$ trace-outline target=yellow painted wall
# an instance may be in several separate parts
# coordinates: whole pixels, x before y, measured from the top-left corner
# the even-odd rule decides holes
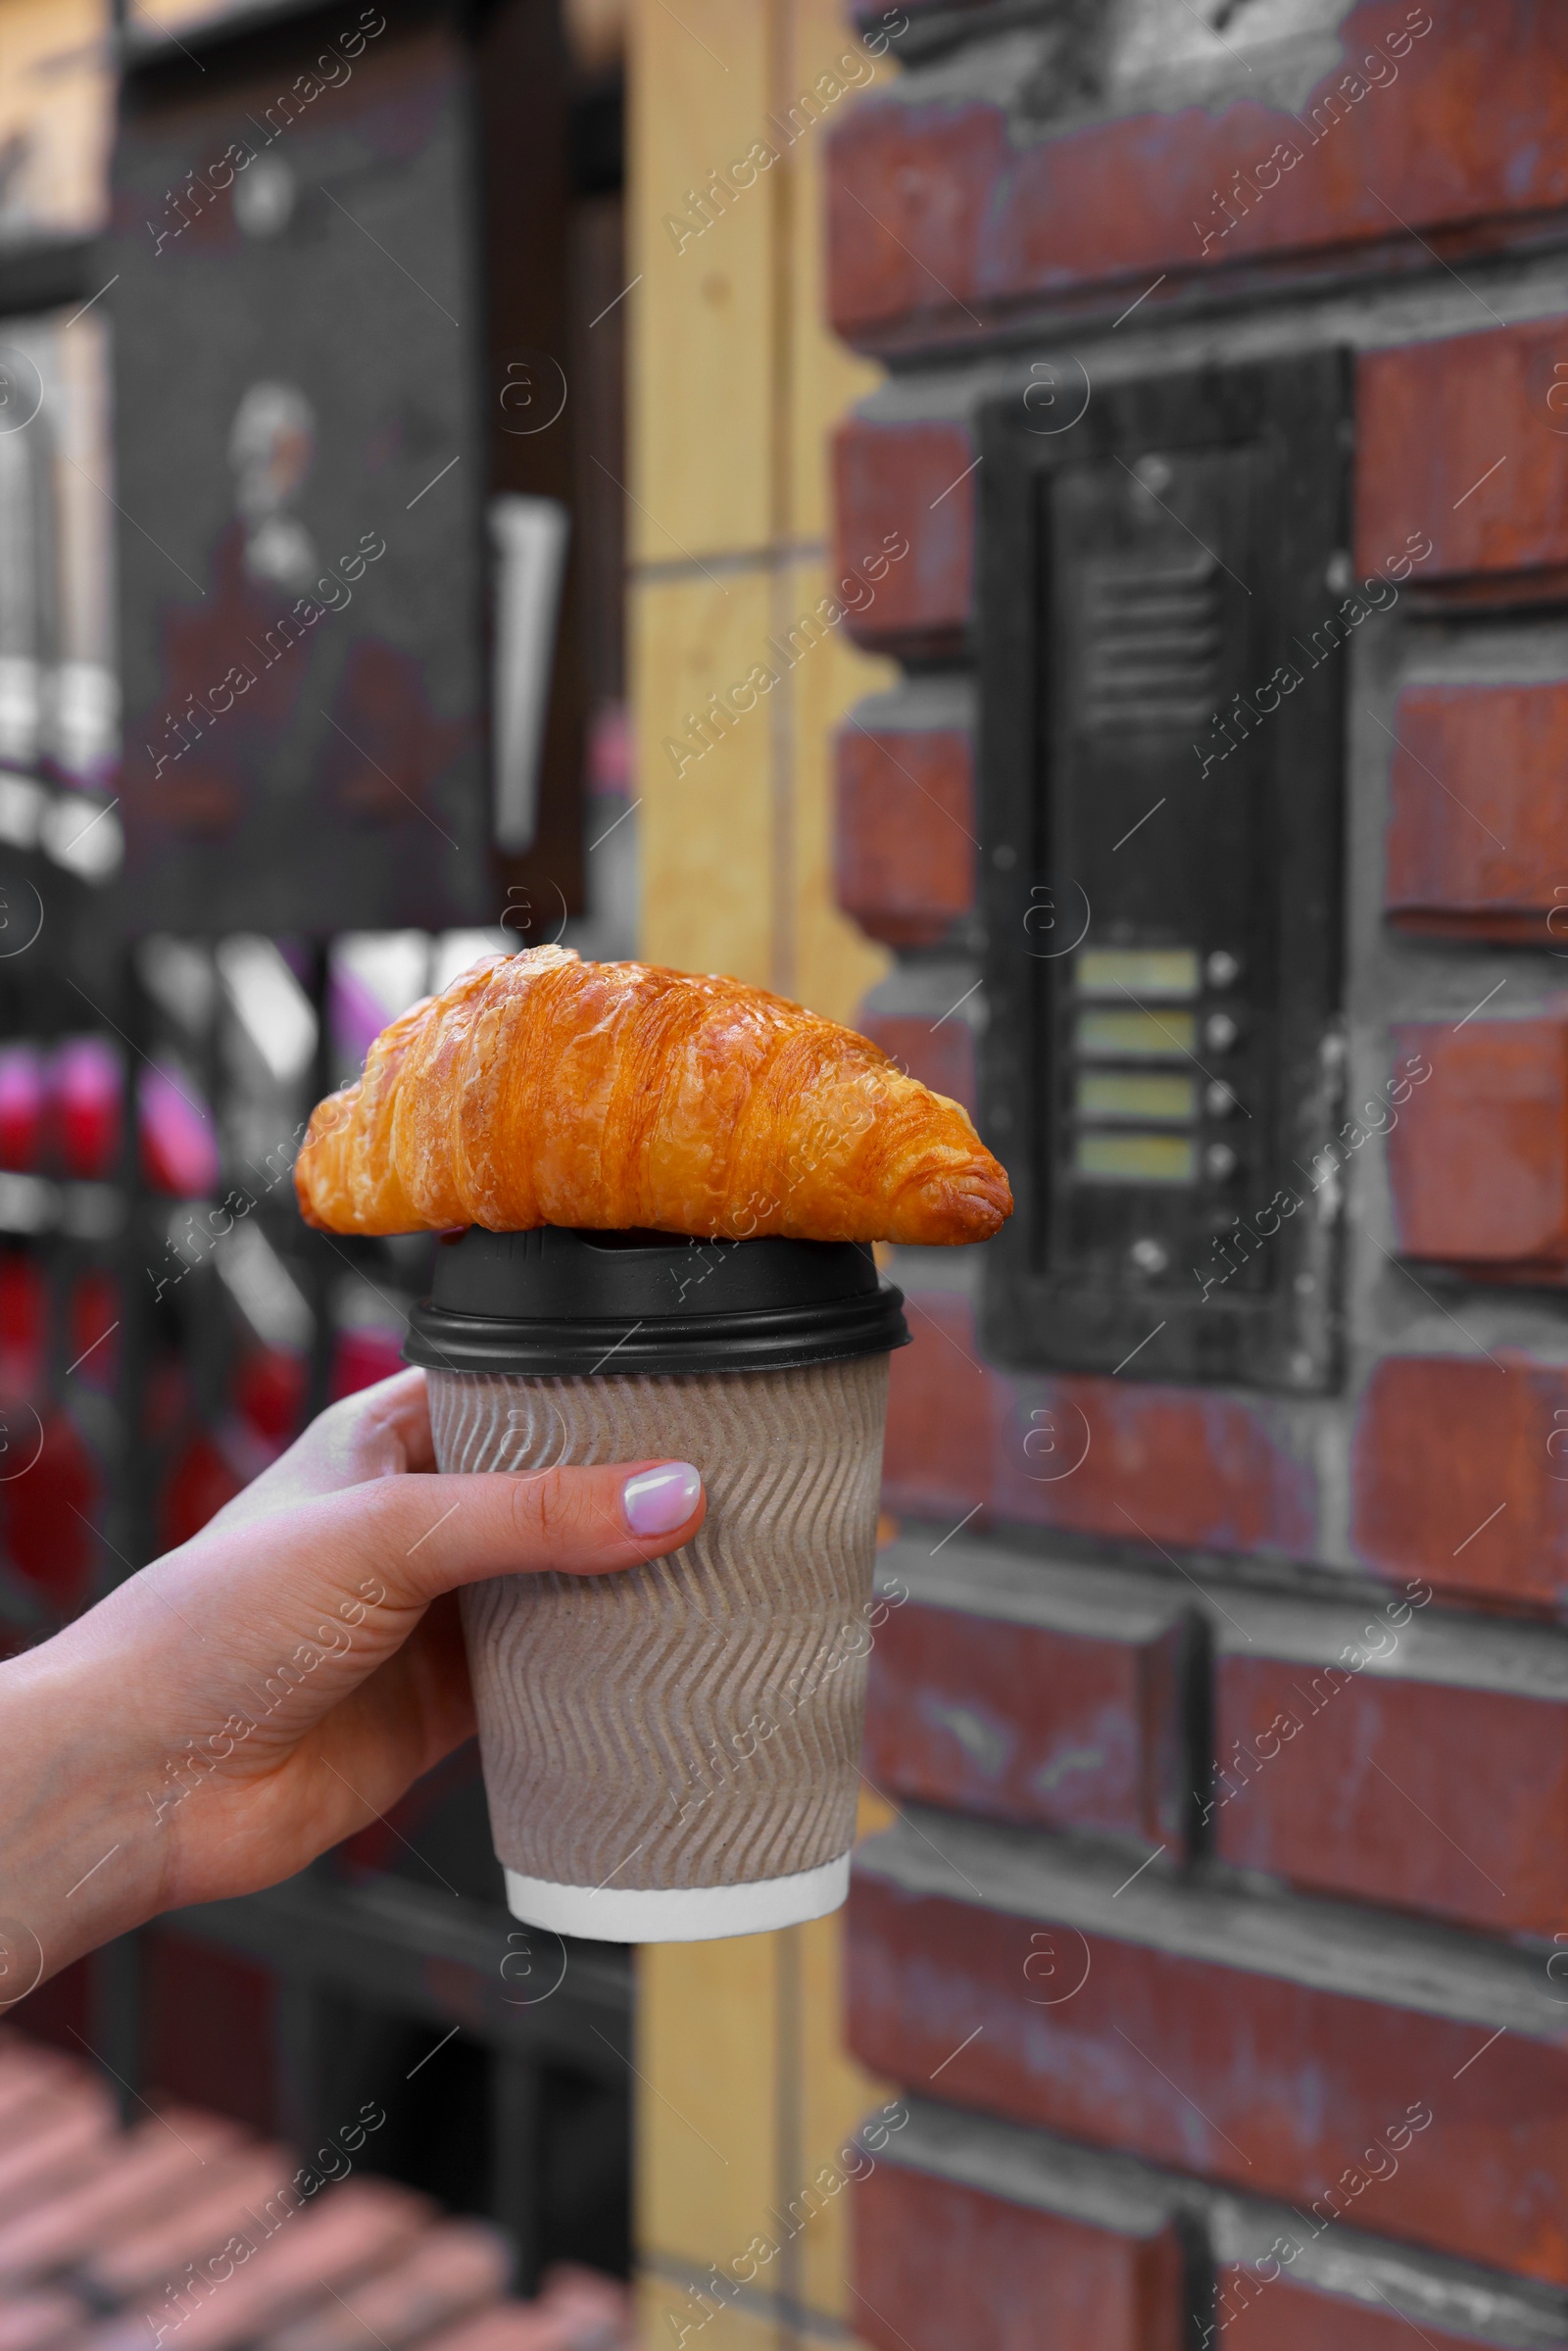
[[[856,2329],[848,2232],[852,2180],[865,2172],[867,2157],[849,2145],[860,2123],[896,2093],[864,2074],[842,2047],[841,1920],[837,1916],[785,1932],[702,1944],[648,1946],[638,1956],[637,2234],[644,2341],[650,2351],[777,2351],[835,2341]],[[860,1834],[888,1825],[891,1809],[869,1793],[861,1805]]]
[[[0,0],[0,150],[8,157],[0,198],[0,225],[7,236],[94,233],[104,225],[114,92],[106,46],[110,28],[109,0]]]
[[[849,52],[865,86],[891,70],[850,43],[835,0],[685,0],[674,14],[657,0],[635,0],[630,60],[631,446],[633,674],[643,854],[642,950],[650,958],[760,980],[844,1018],[886,962],[832,905],[827,744],[832,721],[851,701],[892,678],[890,666],[865,660],[837,628],[749,710],[703,742],[688,723],[760,664],[781,667],[767,645],[824,591],[829,502],[826,456],[832,421],[875,378],[820,326],[820,179],[824,127],[856,102],[852,88],[792,145],[767,125]],[[780,158],[716,205],[710,183],[764,140]]]
[[[892,666],[864,659],[836,628],[694,759],[679,756],[690,716],[770,658],[766,644],[826,591],[829,551],[828,442],[834,420],[875,378],[821,327],[821,125],[786,145],[763,127],[852,46],[835,0],[632,0],[630,181],[632,305],[633,686],[643,867],[642,953],[681,967],[729,970],[847,1019],[887,962],[833,905],[831,737],[836,718],[859,696],[891,682]],[[638,2232],[647,2343],[675,2351],[760,2351],[842,2338],[855,2314],[846,2280],[848,2190],[817,2195],[803,2226],[789,2218],[807,2188],[847,2169],[835,2160],[863,2116],[888,2096],[841,2049],[838,1920],[776,1935],[645,1950],[639,1958]],[[766,135],[781,157],[696,235],[689,194]],[[710,2266],[755,2273],[741,2301],[702,2294]],[[856,102],[853,90],[823,108],[827,123]],[[867,85],[892,70],[860,54]]]

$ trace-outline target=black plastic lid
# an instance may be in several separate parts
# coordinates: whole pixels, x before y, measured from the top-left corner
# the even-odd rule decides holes
[[[498,1234],[476,1227],[441,1242],[431,1297],[413,1311],[404,1352],[409,1361],[428,1368],[539,1376],[677,1374],[784,1369],[888,1351],[908,1342],[901,1292],[879,1278],[869,1245],[786,1240],[700,1241],[652,1231],[603,1232],[547,1227],[523,1234]]]

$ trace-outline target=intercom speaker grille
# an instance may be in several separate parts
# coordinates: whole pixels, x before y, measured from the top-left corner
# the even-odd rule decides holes
[[[1091,560],[1084,567],[1082,664],[1082,727],[1096,735],[1172,728],[1201,728],[1212,715],[1220,698],[1220,665],[1223,644],[1220,569],[1213,558],[1199,551],[1190,558],[1153,563],[1141,556],[1108,556]]]

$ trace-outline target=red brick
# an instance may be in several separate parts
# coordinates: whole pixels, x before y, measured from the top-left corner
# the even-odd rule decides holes
[[[887,2351],[953,2351],[956,2345],[983,2342],[997,2351],[1028,2351],[1048,2340],[1054,2351],[1178,2351],[1184,2338],[1183,2259],[1173,2227],[1144,2238],[1009,2202],[956,2182],[884,2163],[857,2185],[852,2206],[855,2248],[853,2306],[856,2336]]]
[[[975,1035],[961,1011],[938,1025],[922,1014],[864,1012],[857,1017],[859,1030],[891,1055],[906,1071],[928,1087],[962,1103],[973,1117],[977,1104]]]
[[[1561,109],[1568,34],[1558,12],[1524,0],[1428,0],[1434,26],[1397,61],[1397,81],[1371,90],[1319,137],[1303,125],[1375,43],[1384,43],[1409,17],[1408,0],[1361,0],[1341,28],[1342,56],[1294,115],[1249,98],[1039,130],[993,100],[868,95],[830,134],[829,265],[831,318],[842,336],[868,349],[972,335],[1009,310],[1101,287],[1142,290],[1161,271],[1172,279],[1156,302],[1189,280],[1272,256],[1308,257],[1335,250],[1387,269],[1431,269],[1430,261],[1400,222],[1426,231],[1514,218],[1528,234],[1534,215],[1568,199]],[[1243,191],[1230,229],[1216,200],[1285,140],[1300,155],[1271,189]]]
[[[1355,1993],[1350,1953],[1339,1955],[1347,1989],[1246,1969],[1242,1941],[1234,1965],[1160,1947],[1058,1924],[1050,1898],[1030,1899],[1028,1865],[1007,1865],[1030,1915],[927,1891],[907,1891],[875,1871],[886,1837],[863,1845],[851,1896],[848,1936],[849,2046],[873,2073],[923,2089],[938,2071],[946,2099],[1290,2202],[1325,2226],[1351,2212],[1357,2225],[1555,2284],[1568,2283],[1568,2221],[1559,2185],[1568,2160],[1568,2048],[1534,2036],[1484,2023],[1405,2008]],[[926,1876],[973,1877],[980,1838],[1004,1833],[970,1830],[960,1863],[933,1858]],[[1225,1949],[1228,1928],[1210,1895],[1190,1896],[1210,1911],[1208,1942]],[[1369,2152],[1402,2128],[1409,2135],[1393,2168]],[[1410,1954],[1409,1981],[1435,1963],[1424,1942]],[[1068,1985],[1050,2005],[1036,2004],[1031,1984]],[[1383,2178],[1356,2170],[1364,2150]],[[1024,1973],[1044,1950],[1051,1966]],[[1124,1893],[1131,1922],[1142,1907]]]
[[[925,1541],[905,1540],[882,1555],[882,1576],[910,1597],[891,1608],[877,1631],[870,1660],[866,1723],[866,1772],[879,1788],[894,1795],[1030,1825],[1098,1830],[1185,1850],[1188,1774],[1183,1734],[1188,1611],[1167,1592],[1107,1570],[1058,1569],[994,1546],[952,1543],[934,1559]]]
[[[914,1345],[894,1356],[885,1468],[888,1507],[897,1514],[956,1519],[982,1502],[998,1517],[1139,1542],[1226,1550],[1309,1551],[1315,1540],[1316,1500],[1312,1468],[1287,1443],[1281,1419],[1265,1404],[1216,1392],[1100,1377],[1013,1378],[985,1364],[967,1298],[914,1289],[908,1293]]]
[[[1568,953],[1568,889],[1561,857],[1561,779],[1568,762],[1568,685],[1547,684],[1406,686],[1396,702],[1385,897],[1386,909],[1400,928],[1431,933],[1520,941]]]
[[[874,585],[874,600],[847,617],[846,626],[858,644],[910,658],[955,653],[961,648],[972,600],[974,522],[973,447],[966,425],[949,420],[887,423],[853,417],[839,429],[834,448],[836,537],[839,564],[863,571],[866,559],[904,539],[908,549]]]
[[[974,908],[975,814],[972,737],[966,728],[858,724],[852,719],[838,734],[836,744],[836,887],[839,906],[869,935],[893,947],[939,946]]]
[[[1351,1444],[1351,1534],[1359,1557],[1393,1578],[1424,1577],[1441,1590],[1553,1608],[1568,1594],[1568,1370],[1532,1363],[1510,1350],[1494,1356],[1389,1356],[1377,1365],[1361,1400]]]
[[[1568,2304],[1556,2289],[1364,2232],[1344,2217],[1329,2225],[1273,2202],[1200,2192],[1197,2200],[1204,2210],[1207,2238],[1215,2269],[1215,2291],[1206,2328],[1195,2340],[1228,2348],[1234,2339],[1253,2351],[1340,2351],[1340,2346],[1411,2344],[1413,2330],[1441,2351],[1460,2346],[1531,2346],[1534,2351],[1568,2343]],[[1365,2332],[1387,2321],[1395,2333]],[[1153,2192],[1171,2194],[1171,2186],[1158,2182]]]
[[[1215,1668],[1215,1779],[1212,1819],[1217,1851],[1224,1860],[1329,1892],[1424,1911],[1496,1933],[1551,1935],[1568,1927],[1568,1677],[1556,1699],[1494,1689],[1463,1688],[1364,1669],[1360,1673],[1246,1650],[1221,1653]]]
[[[1544,1018],[1401,1024],[1393,1033],[1395,1059],[1408,1070],[1423,1056],[1433,1072],[1404,1101],[1388,1139],[1388,1162],[1398,1249],[1407,1256],[1484,1267],[1543,1269],[1549,1274],[1568,1266],[1568,1019]]]
[[[1530,571],[1549,575],[1568,563],[1568,416],[1546,406],[1556,388],[1568,410],[1565,380],[1553,371],[1568,349],[1568,321],[1558,318],[1366,354],[1358,362],[1355,540],[1358,563],[1368,570],[1382,563],[1413,534],[1430,538],[1434,550],[1415,575],[1425,584],[1440,578],[1510,579]]]
[[[996,1444],[996,1418],[1002,1399],[1003,1382],[978,1354],[972,1306],[964,1295],[907,1288],[905,1296],[912,1344],[892,1355],[883,1476],[885,1505],[895,1514],[956,1522],[990,1500]]]
[[[1389,2301],[1371,2306],[1298,2282],[1288,2274],[1260,2273],[1240,2264],[1225,2264],[1216,2271],[1216,2339],[1229,2351],[1413,2351],[1413,2340],[1426,2339],[1444,2351],[1495,2351],[1496,2338],[1453,2332],[1422,2309],[1419,2326]]]
[[[1134,1542],[1236,1551],[1262,1549],[1307,1552],[1315,1541],[1315,1489],[1310,1465],[1289,1448],[1276,1416],[1251,1400],[1214,1391],[1139,1383],[1123,1378],[1077,1376],[1014,1382],[993,1491],[998,1515]],[[1079,1444],[1086,1445],[1078,1466],[1058,1479],[1057,1463],[1074,1460]],[[1050,1432],[1051,1451],[1040,1442]]]

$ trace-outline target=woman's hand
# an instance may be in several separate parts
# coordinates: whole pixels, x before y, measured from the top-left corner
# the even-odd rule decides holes
[[[621,1570],[673,1549],[697,1531],[706,1507],[697,1471],[684,1462],[564,1468],[526,1475],[435,1475],[422,1372],[411,1371],[335,1405],[190,1543],[146,1567],[57,1637],[0,1667],[0,2007],[88,1948],[167,1908],[253,1890],[283,1879],[379,1814],[475,1728],[455,1587],[491,1576],[548,1570],[591,1575]]]

